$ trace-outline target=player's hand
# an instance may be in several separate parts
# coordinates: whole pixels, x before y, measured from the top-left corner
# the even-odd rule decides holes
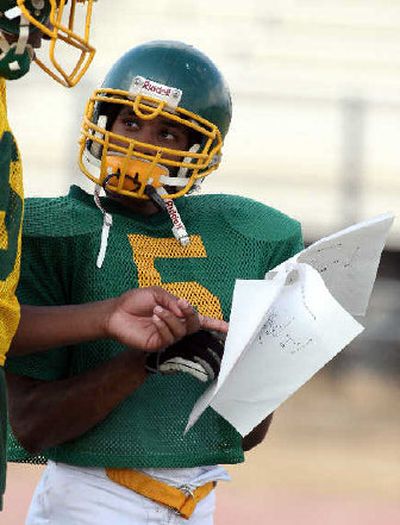
[[[149,354],[147,358],[146,365],[147,370],[154,373],[170,374],[180,372],[188,373],[197,379],[203,382],[212,381],[218,376],[224,349],[224,343],[222,339],[216,335],[204,330],[202,330],[187,336],[176,343],[168,347],[165,351]]]
[[[227,331],[227,323],[198,315],[191,305],[186,301],[178,298],[158,287],[150,287],[128,291],[119,297],[108,301],[108,311],[105,318],[105,328],[106,336],[117,340],[128,347],[149,352],[153,352],[168,347],[184,337],[197,331],[203,326],[215,326],[221,331]]]
[[[229,325],[226,321],[209,317],[203,316],[199,314],[200,326],[203,330],[207,330],[211,332],[215,332],[220,333],[223,337],[228,331]]]

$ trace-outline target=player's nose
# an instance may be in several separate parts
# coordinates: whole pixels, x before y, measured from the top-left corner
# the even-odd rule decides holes
[[[152,122],[141,121],[140,129],[137,131],[135,139],[136,138],[139,142],[150,144],[154,144],[155,139],[154,134]]]

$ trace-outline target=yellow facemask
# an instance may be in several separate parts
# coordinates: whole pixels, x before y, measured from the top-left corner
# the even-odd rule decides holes
[[[147,190],[148,186],[158,189],[165,187],[168,191],[159,193],[165,199],[177,198],[187,193],[193,186],[218,167],[221,158],[222,138],[217,126],[197,115],[178,106],[172,109],[167,105],[166,101],[140,94],[134,97],[125,91],[110,89],[98,89],[87,103],[81,131],[79,162],[82,172],[95,183],[118,194],[138,199],[148,199]],[[192,144],[188,150],[177,150],[141,142],[107,130],[107,116],[99,114],[98,108],[107,104],[114,104],[129,107],[139,119],[150,120],[160,117],[186,127],[196,138],[196,144]]]
[[[26,6],[26,0],[17,0],[17,5],[28,22],[39,29],[43,35],[49,39],[49,58],[51,65],[46,64],[36,56],[34,60],[43,70],[59,83],[67,87],[71,87],[78,83],[87,70],[95,54],[95,50],[89,42],[91,18],[94,0],[46,0],[50,5],[49,17],[47,23],[42,23],[34,17],[34,13],[30,12]],[[77,55],[70,61],[74,64],[68,68],[65,64],[65,58],[62,64],[57,55],[64,44]],[[82,11],[84,19],[82,30],[78,32],[76,28],[76,20],[77,8]]]

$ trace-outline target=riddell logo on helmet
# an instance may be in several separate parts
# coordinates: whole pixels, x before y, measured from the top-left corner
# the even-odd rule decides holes
[[[178,228],[182,228],[183,224],[177,211],[173,203],[172,199],[168,199],[164,201],[169,215],[174,226]]]
[[[163,86],[159,84],[155,84],[150,81],[151,80],[146,80],[142,88],[143,90],[147,90],[153,93],[155,93],[169,97],[171,95],[171,91],[172,91],[170,87]]]
[[[133,95],[147,95],[165,101],[167,105],[175,109],[178,105],[182,96],[182,91],[174,87],[165,85],[137,75],[133,80],[129,91]]]

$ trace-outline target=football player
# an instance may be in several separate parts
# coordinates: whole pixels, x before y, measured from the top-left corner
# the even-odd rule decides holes
[[[66,0],[0,0],[0,511],[5,485],[5,460],[6,406],[5,384],[3,368],[6,354],[19,321],[19,305],[14,295],[19,276],[20,240],[23,204],[22,173],[18,149],[8,123],[7,114],[5,80],[14,80],[22,77],[27,73],[33,60],[51,76],[64,85],[72,86],[81,78],[93,58],[94,50],[88,41],[93,0],[78,1],[70,0],[68,7]],[[58,57],[59,42],[73,48],[76,52],[76,61],[70,71],[65,70]],[[85,23],[84,34],[80,36],[74,30],[77,2],[84,11]],[[40,60],[34,50],[40,47],[42,38],[48,39],[49,61]]]
[[[190,195],[219,166],[223,142],[231,121],[231,99],[228,87],[216,65],[199,50],[177,41],[154,41],[132,48],[114,64],[101,87],[88,100],[82,127],[79,161],[82,172],[96,184],[93,196],[74,186],[68,196],[55,199],[27,199],[20,298],[23,303],[44,307],[94,302],[121,294],[130,288],[160,287],[194,305],[201,315],[228,321],[235,279],[262,279],[267,271],[302,249],[300,224],[278,211],[250,199],[229,195]],[[183,434],[191,408],[218,371],[223,343],[213,332],[202,330],[186,336],[151,360],[138,353],[134,366],[121,361],[126,353],[124,345],[112,339],[78,342],[42,353],[8,360],[11,423],[15,435],[10,440],[10,460],[49,462],[34,496],[27,521],[28,525],[40,524],[50,514],[57,525],[76,523],[96,524],[187,523],[198,525],[212,525],[216,482],[229,478],[220,464],[243,462],[244,452],[264,440],[271,418],[267,419],[244,438],[210,407],[188,434]]]
[[[22,176],[19,152],[7,121],[5,91],[5,80],[15,80],[25,75],[29,70],[32,60],[54,79],[67,87],[75,85],[86,71],[94,55],[94,49],[89,42],[89,37],[93,0],[64,0],[0,0],[0,345],[0,511],[5,485],[5,470],[6,400],[3,368],[6,354],[17,327],[20,313],[15,291],[19,275],[20,245],[20,228],[23,211]],[[22,307],[23,314],[18,333],[14,339],[12,351],[16,355],[98,337],[113,337],[130,347],[150,351],[164,347],[202,326],[216,326],[220,329],[227,329],[221,323],[217,325],[197,314],[187,302],[181,301],[161,289],[155,287],[145,290],[127,292],[119,297],[91,305],[47,310]],[[75,62],[68,70],[59,55],[64,45],[75,51]],[[42,39],[48,40],[48,61],[40,60],[34,49],[41,47]],[[76,15],[80,10],[83,17],[83,34],[79,35],[75,25]]]

